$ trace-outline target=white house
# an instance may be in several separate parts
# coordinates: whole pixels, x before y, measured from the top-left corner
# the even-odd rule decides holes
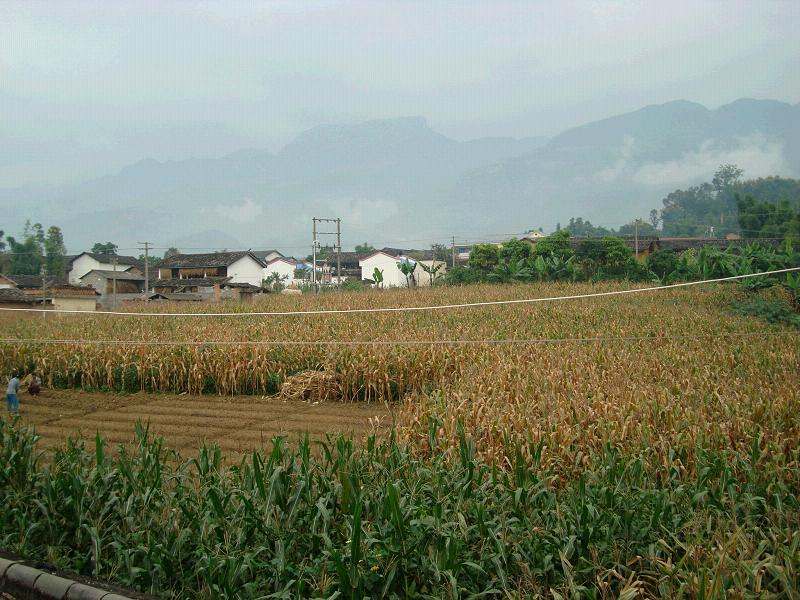
[[[282,258],[285,256],[278,251],[273,249],[274,250],[251,250],[251,253],[257,258],[266,264],[273,260],[277,258]]]
[[[265,279],[274,273],[281,277],[283,285],[288,287],[293,285],[295,280],[295,272],[301,263],[292,257],[278,257],[269,261],[263,270]]]
[[[230,283],[248,283],[254,286],[261,287],[264,274],[264,263],[252,253],[247,250],[237,252],[222,252],[199,254],[182,254],[174,255],[166,259],[159,265],[158,274],[158,279],[193,279],[213,277],[228,277]]]
[[[417,285],[422,286],[428,286],[440,278],[444,277],[447,269],[447,265],[444,261],[434,260],[420,260],[416,262],[414,274]],[[435,273],[432,274],[426,271],[423,265],[430,270],[436,269]]]
[[[443,261],[431,260],[417,260],[401,255],[393,255],[383,251],[377,251],[360,260],[361,280],[374,280],[374,271],[377,267],[383,274],[383,287],[407,287],[409,283],[413,286],[429,286],[431,282],[431,275],[423,269],[423,264],[429,268],[436,264],[439,268],[433,280],[443,276],[447,267]],[[409,278],[401,271],[397,264],[406,262],[414,267]]]
[[[70,267],[68,280],[70,284],[77,285],[81,284],[81,278],[92,270],[111,271],[115,270],[124,272],[134,267],[138,268],[140,264],[139,260],[130,256],[119,256],[99,254],[87,252],[84,252],[74,257],[73,257],[69,264]],[[116,260],[116,268],[114,265],[114,260]]]

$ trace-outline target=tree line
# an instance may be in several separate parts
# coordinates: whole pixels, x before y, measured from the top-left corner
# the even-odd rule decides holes
[[[0,229],[0,272],[9,275],[39,275],[45,273],[50,277],[58,279],[65,278],[69,268],[67,252],[62,231],[59,226],[52,225],[45,229],[41,223],[33,223],[27,220],[20,237],[10,236]],[[93,243],[90,253],[112,257],[118,254],[118,245],[107,241]],[[164,253],[163,258],[156,256],[149,256],[149,266],[156,267],[166,258],[178,253],[177,248],[171,247]],[[139,259],[144,261],[144,254],[139,254]]]
[[[711,181],[671,192],[662,201],[662,209],[651,209],[647,219],[635,219],[615,230],[596,225],[580,217],[572,218],[563,229],[578,237],[631,236],[638,232],[639,236],[694,237],[724,238],[732,234],[745,239],[774,238],[800,238],[800,180],[775,176],[746,180],[742,180],[743,170],[731,163],[719,166]],[[556,230],[562,230],[560,223]]]

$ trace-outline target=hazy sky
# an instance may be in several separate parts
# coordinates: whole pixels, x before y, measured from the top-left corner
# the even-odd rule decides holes
[[[800,101],[800,2],[604,1],[502,2],[371,1],[185,2],[14,2],[2,0],[0,14],[0,187],[74,180],[109,172],[146,156],[162,160],[222,155],[240,148],[256,146],[277,150],[297,133],[314,125],[423,114],[434,129],[457,139],[499,135],[553,135],[567,127],[652,104],[682,98],[715,107],[742,97],[773,98],[794,103]]]

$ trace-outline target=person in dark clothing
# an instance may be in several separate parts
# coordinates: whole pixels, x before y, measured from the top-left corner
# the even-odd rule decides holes
[[[38,396],[41,391],[41,380],[34,371],[33,373],[31,373],[30,381],[28,385],[28,392],[33,396]]]

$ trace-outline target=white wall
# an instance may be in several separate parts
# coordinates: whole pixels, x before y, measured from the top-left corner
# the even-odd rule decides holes
[[[382,254],[376,254],[358,262],[361,268],[362,280],[367,279],[373,279],[373,272],[376,267],[383,272],[383,287],[407,287],[407,282],[405,276],[396,266],[400,259]]]
[[[55,309],[63,310],[96,311],[97,297],[93,296],[88,296],[86,297],[72,297],[68,298],[62,297],[53,297],[53,305]]]
[[[281,254],[276,251],[268,254],[262,260],[266,263],[275,259],[281,257]]]
[[[258,262],[250,256],[246,255],[230,265],[227,269],[227,275],[232,278],[230,282],[237,283],[248,283],[260,287],[264,274],[264,267]]]
[[[272,273],[278,273],[281,277],[288,276],[283,282],[286,287],[293,283],[295,278],[294,275],[296,266],[283,260],[278,260],[264,267],[264,279]]]
[[[433,279],[434,282],[441,278],[445,275],[448,266],[442,261],[425,260],[423,261],[416,261],[416,265],[414,274],[417,284],[422,287],[431,285],[431,276],[423,269],[421,265],[424,264],[428,267],[435,265],[441,265],[441,266]]]
[[[101,262],[87,255],[82,255],[72,263],[72,267],[69,273],[69,283],[79,285],[81,276],[82,277],[91,270],[105,270],[114,271],[114,264],[110,262]],[[118,263],[116,267],[116,271],[124,272],[133,265]]]

